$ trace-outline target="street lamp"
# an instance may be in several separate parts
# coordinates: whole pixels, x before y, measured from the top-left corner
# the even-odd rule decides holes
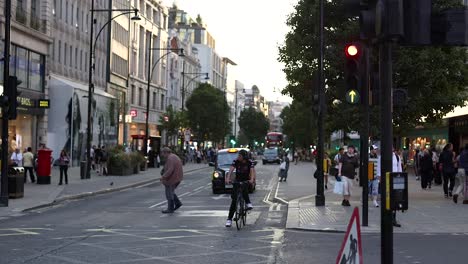
[[[98,38],[104,29],[111,21],[120,16],[128,14],[135,13],[131,20],[142,20],[138,15],[138,9],[94,9],[94,0],[92,0],[91,5],[91,22],[90,35],[89,58],[89,76],[88,83],[89,81],[88,99],[89,97],[88,103],[87,126],[87,130],[86,159],[87,157],[86,166],[86,179],[90,179],[91,163],[91,155],[92,133],[92,126],[93,122],[91,113],[92,111],[92,105],[94,89],[93,78],[93,70],[95,70],[95,64],[93,59],[95,59],[95,44]],[[94,33],[94,25],[96,22],[94,19],[94,12],[113,12],[111,11],[123,12],[109,19],[102,27],[98,33],[95,39],[93,41]]]
[[[151,48],[151,43],[152,41],[150,37],[149,41],[149,45],[148,52],[149,52],[148,59],[148,69],[147,92],[147,102],[146,106],[145,127],[145,140],[143,148],[144,153],[145,157],[148,153],[149,128],[149,113],[150,107],[149,109],[150,101],[150,89],[151,85],[152,75],[154,73],[154,69],[159,62],[165,57],[167,56],[172,52],[179,51],[178,56],[184,57],[184,49],[182,48],[178,49],[170,48]],[[163,55],[150,67],[152,54],[150,52],[154,50],[160,51],[162,50],[169,51]]]

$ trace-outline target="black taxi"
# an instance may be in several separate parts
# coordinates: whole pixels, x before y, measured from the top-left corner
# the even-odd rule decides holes
[[[243,149],[249,152],[249,150],[244,148],[231,148],[227,149],[223,149],[218,151],[215,163],[210,161],[209,165],[215,167],[213,173],[211,174],[212,182],[212,189],[214,194],[223,193],[232,188],[232,184],[226,184],[225,179],[227,173],[229,172],[231,165],[235,159],[237,159],[239,151]],[[256,182],[255,182],[249,186],[249,192],[252,193],[256,188]],[[255,165],[257,161],[253,161]],[[235,175],[235,171],[234,169],[233,175]]]

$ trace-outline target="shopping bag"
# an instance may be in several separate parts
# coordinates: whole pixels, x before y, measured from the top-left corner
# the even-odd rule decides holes
[[[335,182],[334,188],[333,192],[336,194],[342,195],[343,193],[344,183],[341,181],[337,182]]]

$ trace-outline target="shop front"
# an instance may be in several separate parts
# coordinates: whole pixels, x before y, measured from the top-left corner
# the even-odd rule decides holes
[[[463,147],[467,144],[468,144],[468,115],[462,115],[464,116],[459,116],[450,118],[449,121],[449,133],[451,144],[452,142],[454,146],[454,150],[458,153],[459,149]]]
[[[129,112],[129,117],[126,119],[130,118],[131,122],[128,124],[129,130],[127,141],[128,142],[132,143],[132,137],[139,136],[144,136],[146,133],[146,113],[139,109],[132,108]],[[148,124],[149,131],[149,135],[153,137],[161,137],[161,131],[156,123],[158,114],[150,112],[150,116]],[[142,150],[142,145],[137,146],[129,146],[133,149]]]
[[[449,139],[449,131],[448,127],[442,127],[440,128],[427,128],[415,129],[408,131],[402,139],[402,149],[408,150],[409,160],[413,159],[416,152],[416,150],[422,150],[428,148],[435,147],[437,152],[441,152],[444,146],[448,143]]]

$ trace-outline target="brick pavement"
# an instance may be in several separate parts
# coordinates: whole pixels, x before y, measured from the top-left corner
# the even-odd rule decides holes
[[[277,197],[288,201],[288,213],[287,228],[334,232],[344,232],[352,213],[354,206],[358,206],[362,214],[362,208],[361,203],[362,189],[355,184],[351,201],[352,207],[341,207],[342,196],[333,193],[334,179],[330,179],[329,190],[325,191],[326,201],[326,207],[316,207],[314,200],[316,188],[316,181],[312,176],[315,166],[311,163],[304,163],[299,166],[291,166],[287,183],[280,183],[277,192]],[[405,233],[468,233],[468,222],[466,218],[468,211],[468,205],[454,204],[452,200],[443,198],[442,186],[434,186],[429,190],[421,190],[420,181],[416,181],[414,175],[409,175],[409,210],[404,213],[398,213],[398,221],[402,224],[402,228],[394,228],[394,232]],[[369,226],[362,229],[363,232],[380,232],[380,208],[375,208],[369,200]]]

